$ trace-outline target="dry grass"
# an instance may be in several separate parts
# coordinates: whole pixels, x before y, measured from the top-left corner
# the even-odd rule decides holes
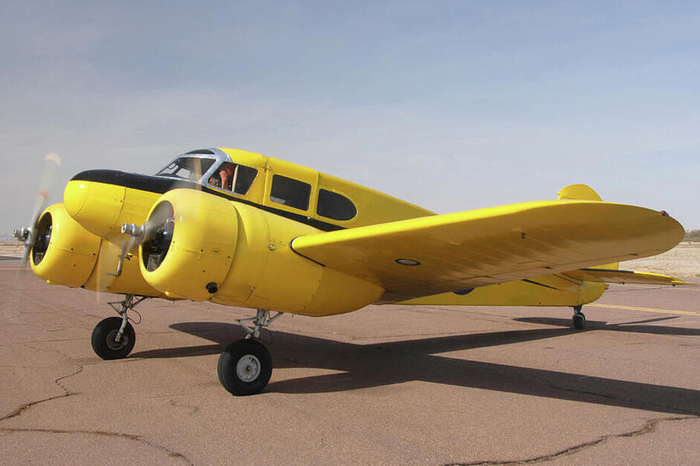
[[[683,241],[686,242],[700,242],[700,230],[691,230],[687,231]]]
[[[656,256],[624,262],[619,265],[621,269],[658,273],[682,277],[691,277],[695,278],[700,277],[700,242],[683,242],[668,252]]]
[[[13,255],[22,254],[24,247],[23,243],[16,240],[7,240],[5,241],[0,241],[0,255]]]

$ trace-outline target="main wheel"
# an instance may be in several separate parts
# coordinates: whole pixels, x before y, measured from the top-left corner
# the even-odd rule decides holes
[[[573,324],[576,329],[580,330],[585,328],[586,326],[586,319],[584,314],[579,312],[573,315]]]
[[[121,359],[126,357],[132,350],[135,344],[135,332],[131,324],[127,322],[125,329],[119,342],[116,341],[116,337],[123,321],[121,317],[111,317],[103,320],[97,324],[93,331],[91,339],[92,347],[95,353],[101,358],[106,360]]]
[[[232,343],[222,352],[218,363],[218,377],[223,387],[233,395],[242,396],[256,394],[262,391],[268,383],[272,372],[272,362],[269,351],[258,341],[251,339],[242,339]]]

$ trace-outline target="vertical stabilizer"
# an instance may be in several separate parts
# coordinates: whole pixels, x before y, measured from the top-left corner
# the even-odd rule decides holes
[[[587,185],[583,184],[574,184],[562,188],[558,193],[558,199],[563,200],[579,200],[602,201],[602,199],[597,192]]]
[[[558,200],[578,200],[601,201],[603,200],[597,192],[587,185],[583,184],[574,184],[562,188],[558,193]],[[602,269],[615,270],[619,270],[619,263],[612,263],[603,265],[596,267]]]

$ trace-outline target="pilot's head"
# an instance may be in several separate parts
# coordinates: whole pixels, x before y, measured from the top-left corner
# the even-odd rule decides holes
[[[233,165],[231,164],[225,164],[220,168],[219,172],[221,176],[231,177],[233,175],[234,169]]]

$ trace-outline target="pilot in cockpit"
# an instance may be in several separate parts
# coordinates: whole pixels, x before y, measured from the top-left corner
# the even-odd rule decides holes
[[[233,182],[235,170],[235,165],[228,162],[224,162],[219,168],[209,179],[208,184],[212,186],[219,187],[228,191],[232,191],[233,187]]]

